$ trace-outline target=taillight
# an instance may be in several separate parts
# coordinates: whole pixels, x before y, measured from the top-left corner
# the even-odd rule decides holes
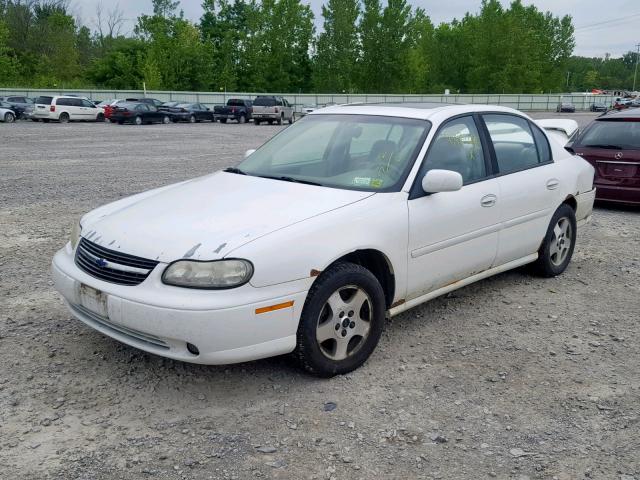
[[[125,116],[129,116],[130,114],[130,112],[129,111],[125,109],[123,112],[124,117]]]
[[[55,105],[51,105],[50,108],[50,112],[55,112]]]

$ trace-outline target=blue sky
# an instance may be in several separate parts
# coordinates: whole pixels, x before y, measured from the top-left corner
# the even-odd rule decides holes
[[[633,0],[523,0],[525,4],[535,4],[540,10],[549,11],[556,15],[572,15],[576,29],[576,54],[588,56],[604,56],[607,52],[614,56],[619,56],[630,50],[635,50],[635,45],[640,43],[640,1]],[[71,9],[82,22],[90,27],[94,27],[96,5],[101,2],[104,10],[109,10],[118,4],[127,19],[125,30],[131,30],[138,15],[151,12],[151,0],[71,0]],[[476,12],[479,8],[481,0],[408,0],[412,5],[423,7],[434,23],[448,22],[455,18],[461,18],[467,11]],[[198,20],[201,14],[201,0],[182,0],[181,5],[186,17],[194,21]],[[323,0],[309,0],[316,17],[316,24],[321,26],[320,8]],[[508,5],[510,0],[501,0],[503,4]]]

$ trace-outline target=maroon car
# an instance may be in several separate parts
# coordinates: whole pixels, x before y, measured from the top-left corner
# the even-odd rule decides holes
[[[601,116],[589,125],[567,148],[591,163],[596,171],[595,177],[596,199],[606,201],[630,204],[640,205],[640,108],[634,108]]]

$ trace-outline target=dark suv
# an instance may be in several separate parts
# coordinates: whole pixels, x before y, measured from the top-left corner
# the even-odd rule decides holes
[[[0,102],[4,104],[2,108],[10,108],[16,112],[16,118],[24,118],[28,117],[33,110],[34,102],[29,98],[22,96],[5,96],[0,98]],[[5,107],[8,105],[10,107]]]

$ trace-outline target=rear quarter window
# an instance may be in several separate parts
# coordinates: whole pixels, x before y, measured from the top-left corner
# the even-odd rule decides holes
[[[547,136],[544,134],[540,128],[533,124],[530,124],[534,137],[536,145],[538,151],[538,155],[540,163],[550,162],[552,159],[551,151]]]

